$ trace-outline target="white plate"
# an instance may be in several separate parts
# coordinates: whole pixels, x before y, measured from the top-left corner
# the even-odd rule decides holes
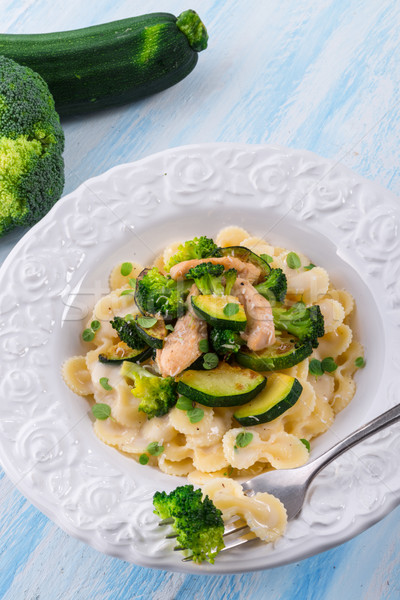
[[[339,166],[308,152],[263,146],[212,144],[171,149],[133,164],[121,165],[81,185],[76,191],[59,201],[52,211],[22,239],[6,260],[0,272],[1,303],[0,344],[0,458],[6,472],[23,494],[63,529],[101,551],[144,566],[198,573],[224,573],[263,569],[299,560],[345,541],[379,520],[400,502],[400,480],[397,469],[400,446],[400,428],[396,425],[350,451],[316,478],[300,517],[289,524],[286,535],[275,544],[222,553],[214,566],[183,563],[157,527],[151,501],[154,490],[171,489],[185,481],[139,465],[100,442],[93,433],[87,402],[71,393],[61,380],[60,369],[65,358],[86,351],[79,337],[90,307],[100,295],[107,292],[107,277],[113,265],[127,259],[146,264],[171,241],[205,234],[212,237],[221,227],[235,223],[282,246],[301,251],[328,270],[336,286],[347,288],[356,298],[359,336],[366,349],[367,367],[357,373],[357,393],[350,406],[338,416],[331,430],[312,443],[312,456],[316,456],[339,439],[397,402],[399,380],[396,363],[400,318],[400,211],[398,201],[391,193]]]

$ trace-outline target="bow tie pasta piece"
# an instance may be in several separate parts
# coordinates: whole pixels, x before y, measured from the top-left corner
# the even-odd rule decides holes
[[[324,318],[324,326],[325,334],[335,331],[338,327],[342,324],[345,317],[345,312],[342,304],[334,299],[324,298],[318,302],[322,314]]]
[[[237,226],[229,226],[222,229],[217,235],[215,239],[216,243],[219,247],[225,247],[236,246],[240,245],[243,240],[249,237],[250,234],[242,228]]]
[[[73,392],[78,395],[83,396],[93,395],[94,391],[90,372],[87,367],[86,361],[86,357],[82,356],[77,356],[67,359],[64,363],[62,369],[62,375],[65,382],[71,390]]]
[[[272,542],[281,537],[285,530],[287,523],[287,516],[286,511],[282,503],[275,497],[267,493],[258,493],[251,497],[245,496],[240,483],[228,478],[214,479],[202,486],[202,490],[204,494],[208,495],[218,509],[222,511],[225,522],[235,516],[242,517],[249,527],[252,532],[263,541]]]
[[[325,334],[321,339],[320,337],[318,347],[315,349],[313,354],[320,360],[326,357],[331,357],[335,359],[346,351],[350,345],[353,337],[352,330],[348,325],[342,324],[333,331]]]
[[[138,263],[132,262],[124,262],[126,263],[121,263],[115,266],[111,272],[109,279],[109,286],[111,291],[118,290],[125,286],[130,287],[130,280],[137,278],[140,273],[144,267]]]
[[[291,468],[299,466],[307,462],[309,456],[308,451],[302,442],[296,437],[283,431],[272,434],[268,441],[263,441],[257,431],[253,428],[246,428],[246,432],[251,433],[253,437],[250,443],[244,447],[237,447],[237,437],[243,432],[243,428],[236,428],[228,431],[223,438],[223,448],[226,459],[231,466],[238,469],[246,469],[256,462],[261,461],[268,463],[275,468]]]

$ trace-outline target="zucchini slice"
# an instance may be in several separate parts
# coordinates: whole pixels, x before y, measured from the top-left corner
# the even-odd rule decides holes
[[[313,349],[310,341],[301,342],[295,337],[282,335],[277,337],[274,344],[260,351],[250,351],[247,347],[243,347],[236,353],[235,358],[239,365],[258,371],[275,371],[289,368],[299,363],[312,354]]]
[[[231,366],[226,363],[221,363],[217,368],[210,370],[186,370],[177,378],[178,384],[178,392],[194,401],[206,406],[215,407],[225,407],[241,405],[251,400],[260,393],[266,384],[266,379],[261,375],[249,369],[245,369],[235,366]]]
[[[212,326],[221,329],[229,329],[233,331],[240,331],[244,330],[247,324],[247,320],[244,308],[239,302],[236,296],[201,295],[191,297],[191,303],[195,313],[200,318],[204,320]],[[224,309],[229,304],[234,304],[238,306],[238,311],[234,315],[225,314]]]
[[[158,320],[156,324],[149,328],[145,328],[139,324],[138,320],[140,318],[139,316],[135,318],[134,324],[139,335],[143,340],[146,344],[152,348],[161,349],[163,345],[164,340],[167,334],[167,332],[164,321],[161,319]]]
[[[142,349],[131,349],[126,343],[122,341],[114,345],[106,352],[98,355],[98,360],[102,363],[108,363],[119,364],[124,361],[135,362],[140,362],[150,357],[153,349],[144,344]]]
[[[277,418],[294,405],[300,397],[303,388],[299,381],[295,378],[285,374],[279,373],[273,373],[268,378],[267,383],[265,388],[258,397],[239,409],[234,413],[234,417],[242,426],[252,426],[271,421]]]
[[[261,271],[259,281],[263,281],[267,277],[268,277],[272,270],[269,264],[263,259],[251,250],[245,247],[239,246],[229,246],[231,247],[219,248],[222,256],[233,256],[245,262],[249,262],[258,267]]]

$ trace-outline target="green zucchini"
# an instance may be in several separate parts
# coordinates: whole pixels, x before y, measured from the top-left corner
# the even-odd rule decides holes
[[[265,388],[258,397],[239,409],[234,413],[234,417],[242,426],[252,426],[271,421],[277,418],[294,405],[300,397],[302,390],[302,386],[299,381],[295,378],[282,373],[273,373],[268,378],[267,383]]]
[[[134,322],[137,332],[146,344],[152,348],[160,349],[163,347],[163,343],[166,336],[167,332],[164,321],[160,318],[152,327],[146,328],[141,325],[140,322],[141,317],[137,316]]]
[[[54,98],[57,111],[63,115],[92,111],[96,109],[136,100],[150,94],[157,93],[175,84],[187,76],[196,65],[199,52],[207,47],[207,32],[198,15],[193,10],[186,10],[177,18],[169,13],[153,13],[71,31],[40,34],[0,34],[0,54],[13,59],[20,64],[31,68],[42,76],[47,83]]]
[[[143,343],[143,348],[139,349],[132,349],[124,342],[120,342],[113,346],[106,352],[99,354],[98,360],[103,363],[108,363],[119,364],[124,361],[133,362],[142,362],[151,356],[152,349]]]
[[[229,329],[233,331],[241,331],[245,329],[247,322],[246,314],[243,307],[235,296],[198,295],[191,297],[191,303],[195,313],[200,318],[204,320],[212,326],[221,329]],[[234,314],[225,314],[226,306],[232,304],[238,306],[238,311]]]
[[[194,401],[206,406],[215,407],[225,407],[241,405],[249,401],[259,394],[266,384],[266,379],[261,375],[253,371],[235,366],[231,366],[226,363],[221,363],[217,368],[210,370],[187,370],[180,374],[177,379],[178,383],[178,392]]]
[[[245,247],[239,246],[229,246],[231,247],[219,248],[220,256],[232,256],[237,258],[245,262],[250,262],[261,270],[261,274],[258,281],[262,281],[270,275],[272,269],[267,262],[251,250]]]
[[[299,363],[312,354],[313,349],[310,341],[298,342],[300,341],[290,336],[283,335],[277,336],[274,344],[260,351],[252,351],[245,347],[241,347],[235,356],[237,363],[242,366],[257,371],[272,371],[286,369],[291,367]]]

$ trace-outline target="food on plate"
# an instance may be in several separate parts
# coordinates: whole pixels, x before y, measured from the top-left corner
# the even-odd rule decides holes
[[[202,491],[194,488],[192,484],[178,487],[169,494],[162,492],[156,492],[153,498],[154,512],[163,520],[171,524],[176,536],[176,541],[181,550],[188,550],[194,562],[201,562],[205,560],[213,563],[215,557],[225,545],[223,540],[224,524],[221,512],[210,499],[207,495],[203,496]]]
[[[98,300],[82,336],[91,347],[85,355],[70,358],[63,366],[64,379],[71,389],[93,401],[94,431],[101,440],[137,460],[140,464],[155,467],[168,474],[188,477],[190,484],[198,485],[221,512],[225,522],[236,513],[263,541],[275,541],[285,530],[286,512],[281,502],[266,493],[250,498],[244,494],[239,480],[257,475],[267,470],[300,466],[308,460],[311,440],[330,428],[337,413],[349,403],[355,392],[354,372],[361,367],[362,348],[353,335],[351,319],[354,303],[348,291],[336,289],[324,268],[311,263],[306,256],[270,244],[236,227],[227,227],[213,240],[204,236],[170,246],[148,266],[127,262],[116,265],[110,277],[111,292]]]
[[[0,236],[17,226],[31,226],[41,219],[61,196],[64,184],[64,164],[62,156],[64,145],[64,135],[57,112],[55,111],[53,99],[45,82],[37,73],[26,67],[18,64],[10,59],[0,55]]]
[[[71,31],[34,34],[0,34],[1,54],[31,68],[42,76],[54,97],[58,112],[63,115],[92,111],[104,107],[136,100],[148,95],[160,92],[184,79],[196,66],[199,52],[207,47],[208,34],[198,15],[192,10],[186,10],[177,17],[167,13],[152,13]]]

